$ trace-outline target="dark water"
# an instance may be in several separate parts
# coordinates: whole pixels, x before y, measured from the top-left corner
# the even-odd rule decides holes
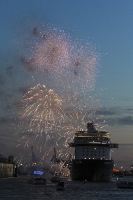
[[[66,187],[64,191],[57,191],[56,188],[56,183],[51,183],[48,179],[46,185],[35,185],[29,184],[27,183],[28,177],[24,176],[26,177],[21,177],[4,179],[0,179],[0,200],[53,200],[122,200],[133,200],[133,189],[118,189],[116,183],[116,178],[111,181],[112,182],[106,183],[92,182],[88,182],[84,184],[80,181],[72,181],[68,179],[63,179],[64,182]],[[133,177],[132,180],[133,182]]]

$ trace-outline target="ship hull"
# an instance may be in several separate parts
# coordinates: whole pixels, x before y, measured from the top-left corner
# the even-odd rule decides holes
[[[97,181],[111,181],[112,173],[114,164],[113,160],[94,160],[92,159],[88,160],[85,159],[81,160],[72,160],[71,171],[71,176],[72,180],[80,180]]]

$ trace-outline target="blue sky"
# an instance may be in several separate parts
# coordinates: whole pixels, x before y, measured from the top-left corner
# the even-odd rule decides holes
[[[112,133],[112,142],[131,144],[133,137],[133,88],[132,90],[133,80],[132,76],[133,72],[133,11],[132,13],[133,4],[133,0],[107,0],[63,0],[7,0],[3,1],[0,1],[0,28],[1,26],[0,36],[1,40],[0,45],[0,62],[1,66],[0,73],[0,80],[1,86],[0,90],[1,100],[1,107],[5,107],[1,113],[1,123],[4,131],[4,124],[2,120],[8,118],[8,112],[5,116],[7,106],[8,108],[9,106],[11,92],[15,96],[15,90],[8,93],[8,98],[3,94],[13,86],[15,88],[23,82],[25,87],[30,85],[30,79],[26,73],[20,75],[21,71],[17,63],[20,55],[23,51],[24,44],[18,42],[18,37],[20,39],[21,31],[25,33],[29,31],[29,29],[39,24],[52,24],[61,28],[70,34],[74,38],[85,40],[90,42],[99,56],[98,67],[98,75],[96,79],[95,88],[98,94],[99,106],[97,109],[97,113],[103,115],[103,119],[107,122],[108,127],[105,127]],[[18,67],[16,67],[15,73],[18,74],[17,79],[13,73],[12,80],[6,73],[6,69],[13,65]],[[132,145],[130,149],[133,153]],[[25,77],[25,83],[22,81]]]

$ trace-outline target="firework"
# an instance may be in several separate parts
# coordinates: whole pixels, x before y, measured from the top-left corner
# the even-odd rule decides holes
[[[28,92],[24,94],[20,104],[19,117],[21,120],[21,131],[23,135],[20,140],[24,142],[27,147],[36,145],[40,151],[45,151],[43,158],[51,154],[51,150],[52,146],[56,146],[62,148],[66,147],[71,140],[75,131],[86,127],[86,122],[94,116],[96,108],[96,95],[94,95],[94,87],[97,67],[98,57],[93,48],[87,43],[73,40],[70,36],[64,33],[64,31],[50,28],[44,31],[34,28],[31,34],[34,36],[34,40],[30,41],[31,48],[29,50],[29,54],[21,58],[21,62],[31,74],[34,72],[37,78],[36,82],[39,78],[40,83],[34,87],[30,88]]]
[[[68,34],[68,36],[62,31],[58,31],[54,29],[47,32],[45,35],[47,35],[46,39],[41,41],[37,43],[32,56],[34,60],[34,64],[36,69],[41,71],[43,72],[46,79],[46,74],[49,80],[53,80],[55,85],[62,88],[63,92],[67,92],[68,97],[71,91],[71,90],[76,91],[80,89],[80,92],[85,93],[85,89],[89,90],[90,91],[94,85],[96,70],[96,68],[98,57],[95,52],[89,44],[82,45],[81,42],[72,40]]]
[[[70,63],[70,56],[69,43],[65,37],[64,35],[59,35],[55,33],[51,34],[48,34],[47,38],[44,40],[39,44],[37,46],[35,50],[35,52],[33,56],[35,60],[36,67],[42,70],[44,70],[45,73],[49,73],[52,74],[57,72],[58,73],[62,73],[64,68],[68,66]]]
[[[22,100],[21,101],[21,111],[20,109],[19,115],[23,125],[26,121],[27,122],[27,126],[29,126],[29,132],[34,133],[35,137],[38,138],[43,139],[40,137],[46,138],[46,141],[50,139],[51,139],[49,133],[61,124],[64,119],[64,113],[62,107],[62,101],[58,96],[52,89],[47,89],[45,85],[42,85],[38,84],[38,85],[34,87],[29,89],[29,91],[25,94],[24,95]]]

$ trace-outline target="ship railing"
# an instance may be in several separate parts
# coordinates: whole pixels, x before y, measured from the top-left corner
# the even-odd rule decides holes
[[[86,160],[84,159],[91,160],[110,160],[110,158],[102,157],[83,157],[79,158],[75,158],[77,161],[82,159]]]
[[[93,132],[77,131],[79,132],[77,132],[74,134],[78,137],[79,135],[80,137],[85,136],[83,137],[88,136],[92,136],[101,137],[105,136],[106,137],[110,137],[111,134],[110,133],[105,131]]]
[[[74,141],[84,141],[95,140],[98,141],[96,140],[102,141],[100,140],[104,141],[102,140],[106,141],[110,141],[110,138],[106,137],[96,137],[92,136],[90,137],[76,137],[75,136]]]
[[[82,138],[78,139],[77,138],[73,140],[76,141],[110,141],[110,139],[106,138],[91,138],[83,139],[85,138],[80,139]]]
[[[86,141],[82,140],[76,141],[75,139],[74,143],[77,144],[86,144],[93,143],[106,144],[110,144],[111,142],[110,141],[98,140],[90,140]]]

